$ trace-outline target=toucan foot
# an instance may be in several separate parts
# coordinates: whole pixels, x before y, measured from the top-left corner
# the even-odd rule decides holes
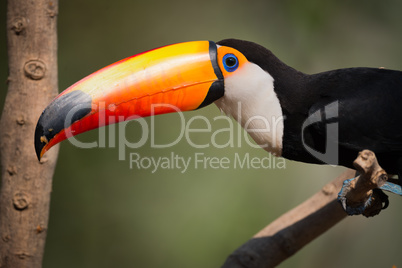
[[[345,180],[343,183],[341,191],[338,194],[338,200],[341,204],[346,213],[350,216],[353,215],[358,215],[363,214],[363,213],[370,205],[372,200],[371,196],[364,202],[361,203],[353,206],[349,206],[347,203],[347,199],[346,197],[347,193],[351,191],[352,190],[351,183],[355,178],[350,178],[352,179]]]
[[[384,186],[378,187],[382,190],[390,192],[395,194],[400,195],[402,196],[402,189],[401,185],[395,183],[387,182],[383,185]]]
[[[379,214],[381,210],[385,209],[389,206],[388,196],[384,193],[378,188],[373,189],[369,197],[365,201],[360,203],[356,203],[349,205],[347,201],[347,195],[352,189],[352,181],[357,178],[353,178],[344,181],[342,188],[338,195],[338,199],[346,213],[351,216],[352,215],[363,215],[367,217],[371,217]]]

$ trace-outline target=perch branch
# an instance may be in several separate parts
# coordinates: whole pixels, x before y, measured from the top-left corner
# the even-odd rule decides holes
[[[353,177],[356,172],[352,170],[347,170],[333,181],[325,185],[320,191],[298,206],[281,216],[263,229],[229,256],[222,267],[225,268],[263,268],[274,267],[298,251],[304,246],[323,233],[347,216],[337,200],[337,195],[342,185],[343,181]]]
[[[340,190],[344,181],[355,177],[356,171],[349,169],[331,182],[326,185],[317,193],[303,203],[276,219],[230,255],[226,260],[222,267],[225,268],[269,268],[274,267],[294,254],[307,244],[322,234],[347,216],[340,203],[337,199]],[[360,153],[355,162],[355,166],[361,175],[353,181],[353,185],[352,190],[347,193],[347,200],[351,205],[363,203],[372,194],[374,189],[382,185],[387,178],[385,171],[379,166],[377,161],[373,152],[365,150]],[[364,216],[372,216],[378,213],[382,208],[382,200],[373,194],[374,201],[372,206],[365,212]]]

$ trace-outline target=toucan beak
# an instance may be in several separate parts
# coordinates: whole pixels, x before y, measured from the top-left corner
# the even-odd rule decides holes
[[[45,152],[58,143],[70,137],[105,125],[147,116],[173,112],[194,110],[206,106],[224,95],[223,77],[217,62],[217,47],[215,43],[210,41],[197,41],[170,45],[139,54],[122,60],[106,67],[84,78],[64,91],[49,104],[40,117],[35,130],[35,149],[39,160]]]

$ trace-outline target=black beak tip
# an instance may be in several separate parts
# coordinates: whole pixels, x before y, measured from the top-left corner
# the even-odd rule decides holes
[[[57,98],[44,110],[39,119],[35,131],[34,144],[37,157],[40,161],[43,148],[48,144],[51,139],[66,127],[70,126],[74,122],[88,115],[91,111],[91,105],[92,99],[90,95],[81,91],[76,90]]]
[[[41,122],[42,116],[41,117],[38,122],[35,131],[34,140],[34,144],[37,157],[40,162],[41,159],[41,154],[42,150],[48,142],[48,140],[43,130],[43,126]]]

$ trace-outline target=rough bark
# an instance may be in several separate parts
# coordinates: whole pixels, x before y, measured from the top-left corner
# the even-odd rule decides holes
[[[48,217],[51,187],[58,150],[58,148],[51,150],[39,164],[36,157],[33,142],[36,123],[43,109],[57,95],[57,35],[56,21],[58,9],[58,0],[38,0],[34,1],[18,0],[9,0],[7,8],[7,37],[9,68],[8,91],[0,123],[0,147],[2,185],[0,195],[0,267],[41,267],[48,223]]]

